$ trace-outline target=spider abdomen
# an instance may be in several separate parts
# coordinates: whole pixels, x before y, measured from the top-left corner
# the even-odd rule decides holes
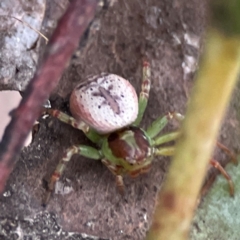
[[[82,120],[99,133],[104,134],[109,133],[127,126],[134,122],[136,120],[138,112],[138,98],[135,90],[131,84],[126,80],[118,75],[105,73],[90,78],[84,83],[78,85],[74,90],[70,98],[70,109],[72,114],[76,119],[80,119]]]

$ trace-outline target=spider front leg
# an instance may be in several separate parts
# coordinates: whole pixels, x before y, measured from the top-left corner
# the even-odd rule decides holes
[[[169,122],[170,120],[174,119],[180,122],[184,119],[184,116],[179,113],[175,112],[171,113],[170,112],[165,115],[165,116],[157,118],[147,129],[146,131],[148,136],[149,137],[155,141],[160,142],[155,144],[156,145],[157,145],[161,144],[161,140],[157,140],[157,137],[155,140],[155,137],[159,135],[159,134]]]
[[[179,138],[180,132],[178,131],[158,136],[161,130],[165,127],[168,122],[169,119],[174,118],[180,121],[184,118],[181,114],[177,113],[172,114],[164,116],[163,118],[159,118],[155,121],[152,124],[147,130],[148,135],[152,138],[152,144],[154,148],[154,155],[169,156],[173,155],[174,153],[175,148],[174,146],[170,146],[158,147],[161,145],[175,140]],[[211,165],[219,171],[224,177],[228,182],[230,195],[233,196],[234,194],[234,185],[231,178],[224,168],[223,168],[219,162],[213,159],[211,159],[209,163]],[[227,155],[231,157],[232,161],[236,163],[237,162],[236,157],[227,147],[222,144],[218,142],[217,141],[217,146],[223,150]],[[203,188],[205,192],[206,191],[206,187],[204,186]],[[209,185],[207,182],[207,186]]]
[[[174,119],[180,122],[184,119],[184,116],[179,113],[175,112],[171,113],[169,111],[169,113],[162,117],[157,118],[147,129],[146,131],[148,136],[151,140],[152,142],[152,146],[154,150],[154,155],[172,156],[174,153],[175,147],[171,146],[162,147],[160,148],[156,146],[158,146],[175,140],[179,138],[180,132],[178,131],[173,132],[162,135],[159,136],[160,133],[169,122],[170,120]]]
[[[67,164],[71,159],[74,154],[78,154],[85,157],[95,160],[100,160],[102,157],[100,152],[96,149],[92,147],[83,145],[78,145],[80,146],[74,146],[70,147],[66,150],[64,152],[63,158],[61,159],[52,175],[48,184],[48,187],[47,192],[45,198],[43,202],[43,206],[46,206],[55,188],[56,183],[62,175],[65,169]]]
[[[91,141],[95,143],[99,143],[102,138],[99,134],[90,128],[89,127],[85,122],[78,120],[58,110],[45,108],[43,112],[44,114],[48,114],[56,118],[65,123],[70,125],[75,128],[81,130]]]
[[[150,81],[151,74],[149,62],[145,61],[143,63],[142,77],[142,81],[141,90],[139,97],[139,104],[138,109],[139,107],[137,119],[134,121],[133,125],[138,126],[140,123],[144,114],[148,101],[150,89],[151,87],[151,79]]]
[[[119,167],[115,165],[114,165],[108,160],[104,158],[104,159],[101,160],[102,162],[109,170],[115,177],[116,179],[116,183],[117,187],[119,190],[122,195],[124,192],[124,186],[123,177],[121,173],[120,174],[121,170],[121,167]]]
[[[210,159],[210,160],[209,164],[218,170],[223,176],[227,181],[229,186],[229,192],[232,197],[234,194],[234,185],[232,180],[230,176],[227,172],[221,165],[219,162],[214,159]],[[158,156],[171,156],[174,154],[175,148],[174,146],[167,146],[165,147],[155,147],[154,150],[154,154]],[[181,132],[174,132],[161,136],[161,139],[160,137],[162,143],[166,143],[177,139],[180,133]],[[202,193],[206,192],[212,183],[211,179],[209,184],[208,182],[203,186]]]
[[[215,168],[219,170],[219,171],[224,177],[228,182],[229,183],[229,187],[230,195],[233,196],[234,194],[234,185],[232,180],[230,176],[226,171],[221,165],[219,162],[214,159],[211,159],[210,162],[211,165]]]
[[[217,146],[221,149],[229,156],[230,156],[231,159],[233,163],[237,164],[237,160],[236,155],[229,150],[226,146],[219,142],[217,142]]]

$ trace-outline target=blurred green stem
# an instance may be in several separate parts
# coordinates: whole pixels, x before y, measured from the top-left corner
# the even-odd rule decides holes
[[[177,144],[177,149],[164,185],[159,195],[157,207],[153,217],[152,225],[146,240],[174,240],[187,239],[191,221],[197,202],[198,196],[216,140],[220,126],[223,117],[232,92],[237,79],[240,65],[240,41],[238,38],[228,37],[210,28],[208,32],[206,47],[201,63],[196,82],[182,128],[182,133]]]

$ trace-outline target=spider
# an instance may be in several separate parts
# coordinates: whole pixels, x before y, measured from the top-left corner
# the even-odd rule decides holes
[[[176,140],[180,136],[180,131],[175,131],[165,134],[159,135],[163,128],[168,124],[169,120],[174,119],[182,121],[184,117],[179,113],[169,113],[162,117],[157,118],[146,130],[139,127],[147,105],[151,85],[150,76],[150,67],[148,61],[143,61],[143,69],[141,91],[138,99],[136,92],[132,85],[126,80],[117,75],[104,73],[87,79],[87,81],[76,86],[71,95],[70,100],[70,109],[73,117],[57,110],[49,109],[45,109],[45,113],[57,118],[63,122],[69,124],[73,127],[82,131],[92,142],[96,144],[97,148],[84,145],[74,145],[65,150],[63,157],[59,162],[49,181],[48,190],[43,205],[47,204],[54,189],[56,183],[62,175],[67,164],[75,153],[85,157],[96,160],[100,160],[116,177],[116,182],[120,191],[124,192],[123,174],[129,174],[132,178],[148,171],[155,156],[171,156],[174,152],[174,146],[164,146],[163,144]],[[221,165],[212,158],[209,163],[219,170],[228,181],[231,195],[233,195],[234,191],[233,183],[230,177]],[[233,156],[230,151],[219,142],[217,145],[233,158]]]

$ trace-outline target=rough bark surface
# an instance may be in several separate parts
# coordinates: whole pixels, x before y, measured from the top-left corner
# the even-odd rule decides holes
[[[135,179],[125,178],[125,195],[121,196],[116,188],[114,176],[100,162],[74,156],[69,164],[65,173],[57,185],[56,191],[46,209],[41,208],[42,200],[46,190],[46,183],[61,157],[64,149],[74,144],[90,144],[81,132],[50,117],[40,119],[39,129],[35,134],[31,145],[23,149],[21,155],[9,180],[4,193],[0,198],[1,209],[0,218],[0,238],[7,239],[15,239],[17,235],[32,236],[34,240],[41,236],[41,239],[83,239],[85,233],[107,239],[143,239],[149,227],[155,204],[156,194],[160,190],[170,158],[157,158],[148,174],[139,177]],[[133,0],[118,0],[106,5],[101,13],[97,15],[79,45],[79,49],[74,55],[68,69],[64,74],[59,85],[50,98],[52,107],[68,112],[68,101],[69,95],[75,85],[84,80],[86,76],[103,72],[115,73],[129,80],[139,93],[141,81],[141,63],[143,57],[147,57],[150,61],[152,72],[152,87],[148,106],[141,126],[146,127],[159,116],[171,111],[176,111],[184,113],[187,103],[200,52],[206,20],[206,7],[203,1],[191,0],[180,1],[154,0],[143,1]],[[64,1],[45,1],[46,10],[41,31],[49,33],[65,7]],[[237,122],[234,111],[230,109],[222,131],[223,143],[234,149],[238,147],[236,131]],[[10,77],[12,84],[5,83],[0,79],[0,89],[21,89],[14,87],[18,78],[14,75]],[[22,69],[18,74],[28,68],[28,64],[22,63]],[[167,130],[179,126],[173,122]],[[1,63],[5,56],[1,55]],[[38,48],[42,51],[44,45]],[[17,225],[22,230],[20,234]],[[6,40],[0,39],[0,43]]]
[[[23,91],[31,78],[32,78],[35,70],[39,55],[40,48],[39,34],[34,30],[40,31],[41,29],[45,12],[46,2],[45,0],[35,1],[19,1],[13,0],[7,1],[1,1],[0,10],[0,45],[1,51],[0,64],[1,68],[0,73],[0,90],[16,90]],[[29,24],[33,29],[26,25]]]

